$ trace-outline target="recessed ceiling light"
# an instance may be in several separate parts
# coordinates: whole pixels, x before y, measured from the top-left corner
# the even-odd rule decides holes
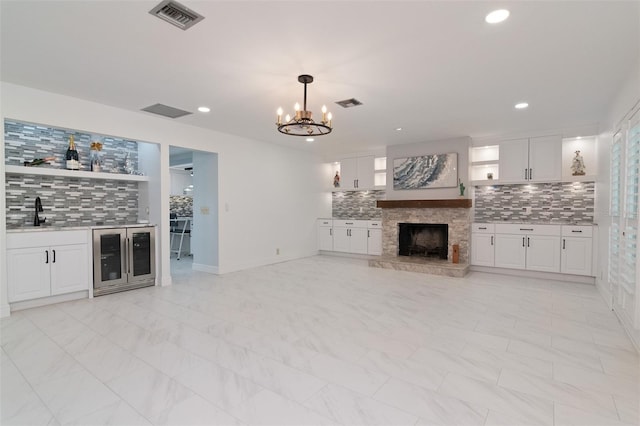
[[[306,138],[306,141],[309,142],[313,142],[314,140],[314,138]]]
[[[198,111],[201,112],[205,113],[210,112],[210,108],[205,106],[200,106],[202,107],[198,107]]]
[[[518,109],[524,109],[528,107],[530,105],[528,104],[529,103],[523,102],[515,105],[515,108]]]
[[[510,13],[508,10],[504,9],[501,9],[493,11],[486,15],[485,20],[487,23],[494,24],[502,22],[508,18]]]
[[[394,129],[396,130],[394,131],[402,131],[402,127],[398,127]]]
[[[577,136],[576,139],[580,140],[582,137],[581,136]]]

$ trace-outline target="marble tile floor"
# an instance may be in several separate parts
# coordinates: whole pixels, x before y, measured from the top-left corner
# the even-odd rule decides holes
[[[173,276],[174,286],[154,287],[16,312],[1,321],[0,424],[5,425],[537,425],[639,425],[639,355],[593,286],[478,273],[456,278],[368,267],[366,261],[327,256],[317,256],[220,276],[188,271],[185,261]]]

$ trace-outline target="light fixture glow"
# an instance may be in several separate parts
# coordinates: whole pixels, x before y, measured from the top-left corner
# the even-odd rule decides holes
[[[278,108],[277,113],[277,120],[276,124],[278,131],[286,135],[299,136],[321,136],[331,133],[332,129],[332,115],[323,104],[321,111],[323,119],[319,122],[315,122],[312,118],[312,112],[307,110],[307,85],[313,82],[313,76],[304,74],[297,77],[299,82],[304,84],[304,100],[302,108],[298,102],[294,105],[295,114],[292,120],[287,114],[283,123],[282,116],[283,112],[282,108]],[[312,142],[313,138],[308,138],[307,141]]]
[[[495,10],[486,15],[485,20],[487,23],[494,24],[502,22],[508,18],[510,14],[509,10],[503,9],[498,9],[500,10]]]
[[[515,105],[516,110],[517,109],[524,109],[528,107],[529,105],[529,104],[525,102],[522,102]]]
[[[314,138],[306,138],[306,142],[314,142]]]
[[[205,113],[210,112],[210,108],[205,106],[200,106],[199,108],[198,106],[198,111],[201,112]]]
[[[394,129],[396,130],[394,131],[402,131],[402,127],[398,127]]]
[[[581,136],[577,136],[576,139],[579,140],[583,138]]]

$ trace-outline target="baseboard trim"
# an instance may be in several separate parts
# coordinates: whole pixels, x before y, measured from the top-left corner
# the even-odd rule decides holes
[[[192,269],[196,271],[204,272],[218,275],[219,273],[219,268],[218,266],[214,266],[201,264],[193,263],[192,265]]]
[[[0,306],[0,318],[2,318],[10,316],[11,309],[9,304]]]
[[[502,268],[472,265],[470,268],[470,272],[481,272],[522,277],[545,279],[583,284],[595,285],[595,277],[582,276],[566,274],[545,272]]]
[[[88,299],[89,295],[88,290],[59,295],[12,303],[10,305],[11,312],[27,309],[49,305],[57,303],[65,302],[75,300],[84,299]]]

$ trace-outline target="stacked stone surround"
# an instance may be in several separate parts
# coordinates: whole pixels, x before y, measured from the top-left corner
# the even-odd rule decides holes
[[[470,231],[471,219],[471,209],[467,208],[384,208],[382,211],[382,234],[383,256],[397,256],[398,250],[398,223],[407,223],[448,224],[448,261],[451,262],[452,256],[452,246],[458,243],[460,250],[460,264],[469,264]]]

